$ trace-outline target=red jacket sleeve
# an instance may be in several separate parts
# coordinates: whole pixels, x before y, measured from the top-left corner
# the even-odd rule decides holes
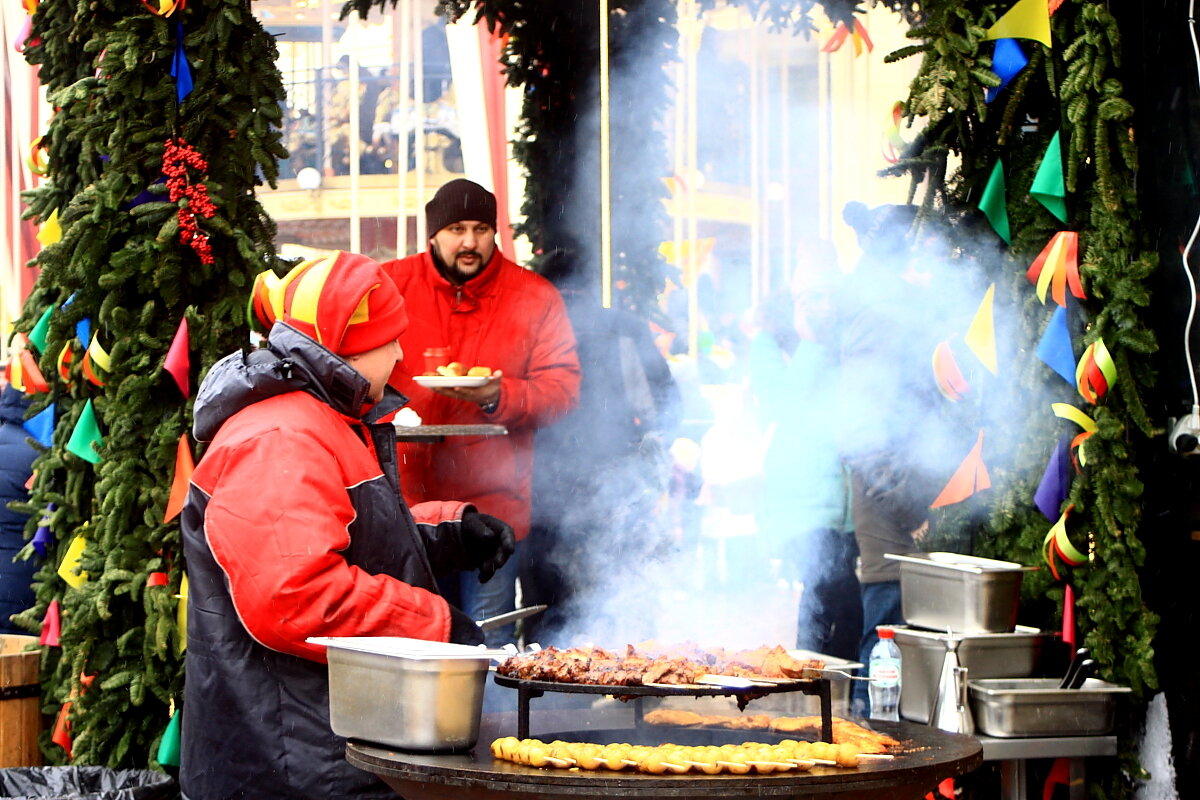
[[[335,454],[316,438],[277,429],[238,444],[226,462],[205,510],[205,536],[213,554],[227,577],[233,602],[244,626],[254,639],[268,648],[324,663],[326,648],[305,643],[306,637],[386,635],[445,641],[449,638],[450,621],[448,605],[439,595],[385,575],[373,575],[348,563],[340,552],[349,545],[348,526],[355,516]]]

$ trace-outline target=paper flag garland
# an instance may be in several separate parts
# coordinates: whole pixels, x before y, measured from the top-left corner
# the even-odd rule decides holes
[[[859,20],[855,18],[852,31],[844,22],[839,22],[829,40],[822,46],[821,51],[826,53],[838,51],[843,45],[848,36],[852,38],[856,57],[862,54],[864,47],[869,54],[873,49],[873,44],[864,25]]]
[[[1048,47],[1052,46],[1048,4],[1046,0],[1020,0],[993,25],[986,32],[985,39],[1021,38],[1037,40]]]
[[[55,423],[55,405],[52,401],[45,409],[23,422],[23,429],[43,447],[50,448],[53,443],[52,439]]]
[[[178,767],[180,763],[181,747],[181,722],[182,710],[178,710],[171,717],[167,727],[164,732],[157,751],[156,759],[161,766]]]
[[[1076,381],[1078,390],[1081,396],[1090,403],[1095,404],[1102,398],[1117,380],[1116,366],[1101,338],[1086,348],[1076,369]]]
[[[1067,498],[1069,489],[1070,470],[1069,457],[1069,437],[1061,437],[1052,452],[1034,496],[1035,507],[1049,520],[1054,521],[1061,514],[1062,504]]]
[[[1059,573],[1057,561],[1060,559],[1069,566],[1077,566],[1086,562],[1087,557],[1076,548],[1070,540],[1066,530],[1066,520],[1073,507],[1068,507],[1049,530],[1043,542],[1043,556],[1050,567],[1052,573],[1056,580],[1062,579]]]
[[[1077,468],[1087,465],[1086,452],[1083,448],[1084,442],[1094,434],[1097,428],[1096,423],[1082,411],[1067,403],[1053,403],[1051,407],[1056,416],[1074,422],[1083,428],[1083,432],[1073,437],[1070,447],[1078,454],[1073,456]]]
[[[981,429],[978,434],[976,443],[932,504],[930,508],[939,508],[961,502],[976,493],[991,487],[990,477],[982,458],[982,450],[984,433]]]
[[[59,221],[58,210],[54,209],[39,229],[35,237],[43,247],[47,247],[60,241],[62,237],[62,229]]]
[[[10,381],[15,386],[28,394],[44,393],[49,391],[49,385],[46,381],[31,352],[27,349],[21,351],[16,357],[16,361],[19,366],[18,374],[10,376]]]
[[[33,328],[28,335],[28,341],[35,346],[39,353],[44,353],[46,349],[46,339],[53,310],[53,306],[49,306],[42,313]]]
[[[1062,639],[1071,651],[1075,650],[1077,642],[1075,620],[1075,598],[1073,588],[1070,584],[1066,584],[1064,592]]]
[[[1066,309],[1061,306],[1057,306],[1040,340],[1036,350],[1037,356],[1072,386],[1076,386],[1075,371],[1076,361],[1068,328]]]
[[[174,475],[164,517],[164,523],[168,523],[182,511],[186,502],[189,489],[191,476],[194,471],[194,463],[187,435],[186,432],[179,437]]]
[[[176,44],[170,74],[176,81],[177,103],[181,104],[192,90],[193,86],[193,80],[189,63],[184,48],[184,34],[182,22],[176,22]]]
[[[81,458],[94,464],[100,463],[102,459],[98,452],[99,447],[103,444],[103,439],[99,429],[94,410],[92,400],[88,399],[66,446],[66,450]]]
[[[998,373],[994,321],[994,303],[995,283],[988,288],[963,340],[984,366],[994,375]]]
[[[31,543],[34,549],[43,559],[46,555],[50,546],[54,543],[54,538],[49,526],[51,522],[51,516],[56,507],[54,503],[50,502],[47,507],[40,520]]]
[[[86,539],[78,534],[72,541],[58,568],[57,573],[69,586],[76,589],[80,588],[88,579],[87,573],[79,569],[80,559],[86,547]]]
[[[189,373],[190,369],[189,354],[189,336],[186,316],[181,320],[167,353],[164,363],[164,368],[173,378],[181,393],[186,400],[190,395]]]
[[[1060,136],[1060,132],[1056,131],[1048,145],[1029,193],[1063,223],[1067,223],[1067,211],[1065,201],[1065,189]]]
[[[48,157],[44,144],[43,136],[37,136],[30,144],[29,149],[29,153],[26,159],[26,164],[32,173],[39,176],[45,176],[49,170]]]
[[[1027,64],[1028,60],[1016,39],[1008,38],[1001,38],[996,41],[992,62],[992,71],[1001,79],[1000,86],[987,88],[984,101],[990,103],[1011,81]]]
[[[177,626],[179,639],[177,643],[177,651],[180,655],[186,650],[187,642],[187,610],[189,586],[186,572],[182,575],[180,592],[177,596]]]
[[[1073,231],[1062,231],[1055,234],[1035,259],[1026,274],[1028,280],[1036,285],[1039,298],[1044,304],[1048,287],[1051,291],[1051,295],[1057,305],[1066,307],[1066,291],[1068,287],[1073,296],[1080,299],[1086,298],[1082,288],[1078,266],[1078,233]]]
[[[988,180],[978,206],[999,236],[1007,243],[1011,243],[1011,237],[1009,221],[1006,206],[1006,187],[1002,160],[998,159]]]
[[[76,336],[81,346],[86,347],[90,344],[91,338],[91,334],[90,319],[86,317],[76,322]]]
[[[59,746],[65,751],[67,760],[71,760],[72,750],[72,742],[70,734],[70,727],[69,716],[72,705],[72,701],[67,701],[62,706],[56,718],[51,737],[51,741]]]
[[[899,161],[906,144],[899,133],[903,117],[903,102],[897,101],[893,106],[884,134],[884,141],[882,149],[884,159],[889,163],[895,164]]]
[[[60,351],[56,360],[58,373],[60,377],[65,383],[69,383],[70,379],[70,365],[73,360],[73,353],[71,343],[67,342]]]
[[[100,366],[106,372],[111,369],[111,357],[99,342],[98,334],[93,334],[90,343],[84,353],[81,370],[87,380],[97,386],[104,386],[105,382],[100,378],[92,365]]]
[[[935,349],[933,356],[933,369],[936,382],[940,392],[948,399],[952,401],[957,401],[971,389],[961,372],[948,342],[943,340]]]
[[[54,647],[60,646],[61,623],[59,603],[57,599],[53,599],[48,605],[39,636],[39,644]]]

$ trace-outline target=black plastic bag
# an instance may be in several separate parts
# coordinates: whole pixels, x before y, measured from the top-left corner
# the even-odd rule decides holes
[[[33,767],[0,769],[0,800],[116,800],[165,800],[180,797],[174,781],[168,774],[146,770],[117,770],[92,766],[65,766],[61,767]]]

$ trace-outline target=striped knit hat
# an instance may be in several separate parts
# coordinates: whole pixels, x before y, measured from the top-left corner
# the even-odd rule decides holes
[[[396,340],[407,326],[408,320],[403,298],[390,278],[375,261],[361,255],[338,251],[327,256],[302,262],[281,278],[271,271],[263,272],[256,278],[251,295],[251,308],[255,316],[268,328],[278,319],[300,331],[331,351],[342,356],[359,354]]]

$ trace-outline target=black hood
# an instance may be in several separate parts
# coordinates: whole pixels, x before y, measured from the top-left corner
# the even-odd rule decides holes
[[[370,382],[340,357],[283,322],[276,322],[270,332],[266,348],[245,352],[235,352],[218,361],[207,374],[199,389],[194,407],[194,436],[199,441],[211,441],[223,423],[240,410],[265,399],[294,391],[306,391],[341,414],[372,422],[404,405],[408,399],[388,386],[384,398],[363,415],[363,407],[370,403]]]

